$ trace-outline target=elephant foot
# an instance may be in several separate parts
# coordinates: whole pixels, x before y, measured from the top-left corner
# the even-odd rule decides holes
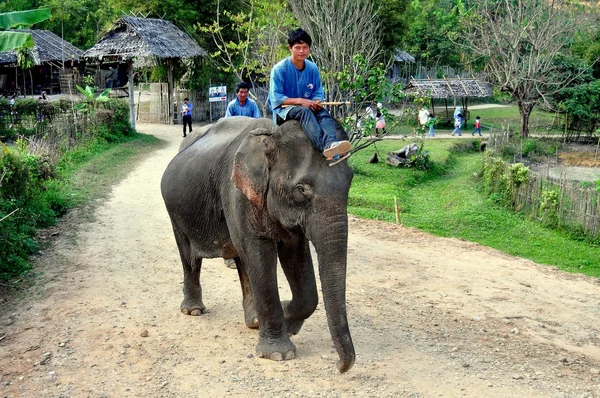
[[[291,301],[287,300],[281,302],[283,310],[284,310],[285,324],[286,331],[288,336],[297,335],[299,332],[304,322],[304,319],[291,318],[289,308]]]
[[[289,319],[285,319],[285,325],[288,336],[297,335],[299,332],[304,322],[304,320]]]
[[[256,347],[256,357],[279,361],[293,359],[296,357],[296,347],[286,336],[285,341],[281,341],[266,343],[260,342]]]
[[[203,314],[203,313],[207,313],[208,311],[202,302],[198,303],[191,303],[184,300],[180,306],[181,312],[185,315],[195,316],[199,316]]]
[[[252,300],[244,300],[243,305],[244,311],[245,323],[248,328],[255,329],[259,329],[258,317],[257,313],[255,309],[254,304]]]

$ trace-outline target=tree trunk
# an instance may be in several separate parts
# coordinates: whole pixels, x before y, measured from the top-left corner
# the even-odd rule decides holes
[[[31,85],[31,94],[32,100],[34,97],[34,87],[32,73],[31,69],[28,70],[29,73]]]
[[[521,136],[526,139],[529,135],[529,118],[535,104],[535,102],[517,101],[517,104],[519,109],[521,121]]]

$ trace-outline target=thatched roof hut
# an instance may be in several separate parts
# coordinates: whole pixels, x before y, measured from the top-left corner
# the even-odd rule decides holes
[[[33,51],[33,57],[36,65],[40,65],[52,62],[56,64],[63,61],[79,61],[83,51],[79,49],[50,31],[45,30],[13,29],[9,31],[28,33],[32,35],[34,44]],[[0,65],[5,66],[16,66],[17,62],[17,57],[14,51],[0,52]]]
[[[452,79],[411,79],[408,84],[404,87],[404,91],[408,93],[416,93],[416,94],[437,99],[478,97],[489,97],[492,93],[491,86],[486,82],[473,78],[454,78]]]
[[[396,49],[393,55],[393,62],[388,72],[388,78],[393,82],[397,82],[399,81],[406,82],[412,74],[412,69],[415,62],[415,58],[407,52],[400,49]]]
[[[133,86],[133,78],[134,58],[137,65],[146,65],[155,63],[160,59],[166,60],[168,71],[169,116],[167,120],[172,122],[173,102],[173,79],[172,72],[174,59],[208,55],[192,38],[169,21],[158,19],[127,16],[120,19],[93,47],[84,52],[83,57],[86,61],[127,63],[129,67],[129,89],[131,120],[132,125],[135,129],[135,120]]]
[[[191,38],[170,22],[162,19],[131,17],[123,17],[91,48],[84,52],[83,57],[88,60],[125,62],[133,58],[145,58],[146,64],[159,58],[188,58],[198,56],[207,56],[206,52]]]
[[[72,83],[73,77],[72,69],[63,67],[68,62],[70,66],[79,63],[83,51],[51,32],[46,30],[20,29],[13,29],[9,31],[28,33],[32,35],[34,45],[32,49],[33,60],[36,67],[26,73],[17,66],[17,56],[15,51],[0,52],[0,93],[8,95],[15,94],[24,94],[32,92],[45,90],[51,94],[61,91],[61,86],[66,87]]]
[[[469,118],[468,103],[468,98],[477,97],[488,97],[492,95],[492,88],[490,84],[484,81],[474,78],[414,79],[411,78],[409,82],[404,88],[405,92],[430,98],[432,111],[435,113],[435,106],[434,99],[444,99],[445,111],[436,114],[437,119],[442,121],[446,120],[449,121],[453,119],[453,113],[448,108],[448,99],[453,99],[456,107],[456,99],[460,100],[462,104],[461,112],[466,123]]]

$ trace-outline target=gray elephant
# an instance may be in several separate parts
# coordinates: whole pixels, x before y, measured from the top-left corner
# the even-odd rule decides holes
[[[317,253],[324,302],[331,336],[340,358],[336,368],[342,373],[348,371],[355,362],[355,354],[347,319],[345,295],[348,227],[347,212],[347,197],[353,174],[345,161],[330,168],[325,159],[312,145],[297,121],[290,121],[276,128],[271,120],[242,117],[221,119],[202,135],[182,144],[182,149],[171,162],[164,173],[161,184],[162,193],[171,221],[184,270],[183,299],[180,310],[186,315],[201,315],[205,310],[199,276],[203,258],[234,258],[241,283],[246,326],[259,329],[259,340],[256,348],[257,356],[277,360],[290,359],[296,357],[296,348],[289,337],[298,333],[303,323],[317,308],[318,295],[309,242],[313,243]],[[280,302],[277,283],[277,257],[292,291],[292,301]],[[338,124],[338,136],[345,138],[343,129]]]

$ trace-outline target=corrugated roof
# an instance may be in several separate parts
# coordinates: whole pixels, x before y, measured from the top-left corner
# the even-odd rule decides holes
[[[168,21],[160,19],[132,17],[124,17],[115,23],[111,29],[91,48],[84,52],[83,58],[90,60],[99,60],[108,59],[118,61],[124,61],[134,58],[145,62],[158,58],[188,58],[198,56],[207,56],[206,52],[188,35]]]
[[[416,93],[425,97],[440,98],[481,97],[487,97],[492,95],[492,89],[490,84],[481,80],[473,78],[455,78],[451,79],[411,79],[408,84],[404,87],[404,91],[410,93]]]
[[[405,51],[398,49],[397,49],[394,54],[394,60],[397,62],[402,62],[411,63],[415,62],[415,58],[411,55]]]
[[[30,33],[33,37],[34,45],[33,51],[34,61],[37,66],[47,62],[57,62],[74,60],[78,61],[83,51],[74,46],[70,43],[61,39],[59,36],[47,30],[15,29],[11,29],[10,31]],[[17,57],[14,51],[0,52],[0,64],[5,65],[11,65],[17,63]]]

